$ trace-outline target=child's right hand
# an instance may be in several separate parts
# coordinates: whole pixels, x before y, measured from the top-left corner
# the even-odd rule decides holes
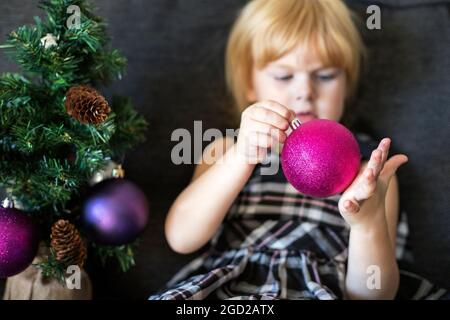
[[[284,143],[287,137],[285,132],[289,127],[290,121],[295,118],[295,113],[286,107],[274,101],[260,101],[246,108],[242,113],[240,126],[237,143],[237,149],[239,154],[249,163],[256,164],[262,162],[267,155],[268,149],[278,143]]]

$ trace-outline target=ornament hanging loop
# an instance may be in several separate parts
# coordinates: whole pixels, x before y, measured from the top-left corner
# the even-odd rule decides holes
[[[295,118],[295,119],[291,121],[290,126],[292,129],[293,130],[294,130],[301,126],[301,123],[299,119],[297,118]]]
[[[125,173],[124,169],[123,169],[121,164],[120,163],[117,167],[112,170],[112,177],[115,178],[124,178],[125,174]]]
[[[15,208],[13,199],[9,197],[5,198],[2,202],[2,204],[1,204],[3,208],[7,208],[11,209]]]

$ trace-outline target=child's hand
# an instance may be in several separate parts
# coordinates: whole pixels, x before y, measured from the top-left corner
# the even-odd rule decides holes
[[[339,201],[339,210],[344,219],[352,226],[359,224],[370,224],[376,214],[384,211],[386,193],[390,180],[400,166],[409,160],[404,154],[393,155],[388,161],[387,159],[391,140],[385,137],[380,143],[377,149],[372,152],[369,162],[361,167],[357,176],[349,187],[344,192]]]
[[[248,163],[254,164],[262,162],[266,156],[268,149],[278,142],[283,143],[287,137],[285,132],[289,127],[290,121],[295,118],[295,113],[286,107],[273,101],[260,101],[246,108],[243,112],[241,117],[241,121],[237,143],[237,149],[240,155],[244,157]]]

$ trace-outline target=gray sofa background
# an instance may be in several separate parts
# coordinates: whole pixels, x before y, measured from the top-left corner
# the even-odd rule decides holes
[[[233,113],[224,82],[223,63],[225,43],[231,25],[238,11],[247,0],[216,1],[212,0],[94,0],[98,14],[107,19],[113,46],[121,50],[129,60],[126,76],[103,93],[108,96],[113,93],[131,96],[136,107],[146,118],[150,125],[146,142],[129,154],[125,160],[126,176],[145,191],[151,206],[150,223],[143,236],[139,252],[136,257],[137,265],[125,275],[112,263],[104,271],[94,258],[87,267],[94,284],[94,294],[97,299],[113,298],[144,299],[156,291],[184,264],[193,258],[195,254],[184,256],[171,251],[164,238],[163,223],[170,204],[189,181],[194,167],[190,165],[175,166],[170,160],[170,151],[176,143],[170,140],[171,132],[178,127],[193,131],[193,120],[203,120],[203,128],[230,128],[238,126],[238,118]],[[370,53],[370,63],[364,75],[355,110],[361,127],[378,138],[388,136],[392,138],[394,152],[406,153],[411,161],[398,172],[401,190],[401,205],[408,214],[411,232],[411,242],[416,258],[413,269],[441,285],[450,288],[450,207],[448,198],[450,165],[449,139],[450,100],[450,1],[416,0],[385,0],[379,1],[347,0],[351,7],[365,20],[367,5],[375,3],[381,7],[381,30],[361,29]],[[35,1],[11,0],[0,2],[0,41],[5,41],[7,33],[23,24],[32,23],[34,15],[42,15]],[[17,67],[0,52],[0,72],[17,71]],[[4,284],[0,281],[0,292]]]

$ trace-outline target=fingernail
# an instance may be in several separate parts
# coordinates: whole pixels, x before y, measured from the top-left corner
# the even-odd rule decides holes
[[[353,208],[354,210],[352,202],[348,201],[347,203],[346,201],[346,207],[348,210],[352,212],[353,210],[354,212]]]
[[[290,121],[294,120],[296,117],[296,113],[293,111],[291,111],[291,114]]]

